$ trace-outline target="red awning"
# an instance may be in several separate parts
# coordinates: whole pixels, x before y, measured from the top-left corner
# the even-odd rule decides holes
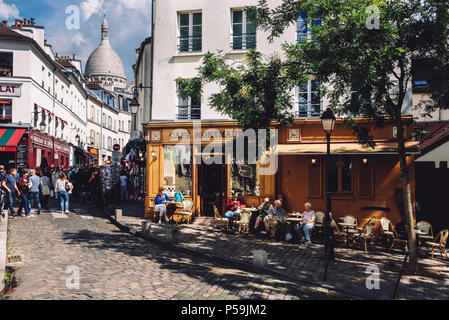
[[[24,129],[1,129],[0,127],[0,147],[16,147],[18,143],[24,134],[26,130]]]

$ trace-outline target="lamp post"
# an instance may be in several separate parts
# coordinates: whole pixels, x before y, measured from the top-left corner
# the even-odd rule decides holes
[[[331,207],[331,193],[329,179],[330,181],[330,140],[331,134],[334,129],[336,119],[332,109],[328,108],[323,112],[321,119],[323,129],[326,134],[327,149],[326,160],[326,212],[324,229],[325,235],[325,261],[326,261],[324,274],[323,281],[326,281],[327,277],[328,264],[329,260],[334,260],[334,242],[333,235],[334,229],[332,224]]]

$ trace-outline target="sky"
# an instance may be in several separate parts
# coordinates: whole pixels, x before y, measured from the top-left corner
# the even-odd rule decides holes
[[[46,38],[53,47],[53,53],[70,56],[74,54],[82,61],[84,71],[85,64],[89,56],[98,46],[101,40],[101,23],[105,14],[110,26],[110,42],[123,61],[127,78],[129,84],[134,78],[132,66],[136,61],[136,54],[135,49],[140,47],[140,43],[150,36],[151,6],[151,0],[0,0],[0,20],[7,20],[12,24],[16,18],[35,18],[36,25],[45,27]],[[76,6],[80,14],[79,29],[70,30],[65,26],[68,19],[72,22],[70,15],[73,11],[66,13],[67,7]]]

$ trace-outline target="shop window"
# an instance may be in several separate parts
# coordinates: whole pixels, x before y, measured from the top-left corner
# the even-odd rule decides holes
[[[308,160],[308,197],[322,197],[322,174],[321,157],[311,156]]]
[[[5,52],[0,52],[0,76],[3,77],[12,77],[13,75],[13,53]]]
[[[231,190],[233,195],[237,193],[243,196],[260,196],[260,189],[259,168],[257,164],[241,165],[238,164],[234,161],[231,167]]]
[[[176,145],[174,146],[164,146],[164,186],[168,192],[182,192],[186,196],[192,196],[192,153],[190,145]]]
[[[12,121],[12,100],[10,99],[0,99],[0,123],[11,123]]]
[[[329,181],[330,191],[337,193],[349,193],[353,191],[352,186],[352,161],[350,156],[331,156],[330,162]]]
[[[359,189],[359,197],[373,197],[373,160],[368,157],[361,157],[359,160],[359,179],[358,183]]]

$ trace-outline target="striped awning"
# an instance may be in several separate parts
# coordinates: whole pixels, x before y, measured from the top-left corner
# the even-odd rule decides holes
[[[0,128],[0,147],[16,147],[18,143],[24,134],[26,130],[24,129],[5,129]]]

